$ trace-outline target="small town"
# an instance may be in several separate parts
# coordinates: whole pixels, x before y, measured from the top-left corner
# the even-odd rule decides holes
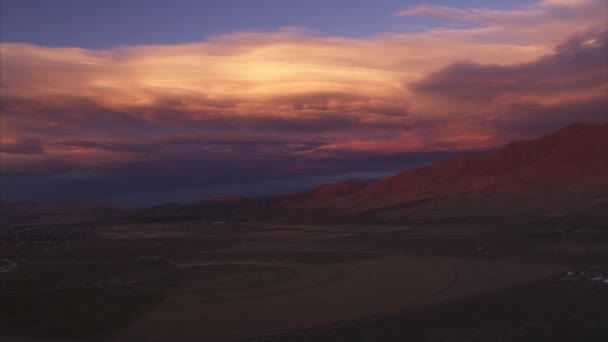
[[[568,281],[581,282],[608,286],[608,272],[592,271],[569,271],[562,274],[559,281]]]

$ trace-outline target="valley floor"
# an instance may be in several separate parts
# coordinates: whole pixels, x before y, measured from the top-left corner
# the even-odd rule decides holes
[[[383,340],[446,341],[520,341],[528,335],[535,341],[585,340],[602,340],[606,333],[599,328],[608,324],[608,286],[576,280],[560,281],[559,275],[571,270],[608,272],[608,233],[600,226],[589,225],[574,230],[556,225],[513,224],[493,225],[471,222],[411,225],[301,225],[273,222],[242,224],[163,223],[129,224],[119,222],[97,227],[94,239],[40,243],[15,243],[0,245],[1,270],[0,279],[0,336],[9,341],[20,338],[51,341],[227,341],[252,339],[288,341]]]

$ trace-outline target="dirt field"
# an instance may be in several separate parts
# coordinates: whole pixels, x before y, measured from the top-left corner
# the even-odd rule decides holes
[[[477,261],[461,259],[440,259],[405,256],[391,256],[361,261],[311,265],[276,260],[260,262],[249,259],[179,264],[197,275],[195,280],[189,282],[176,291],[155,310],[129,329],[119,341],[161,341],[173,338],[183,341],[212,340],[230,340],[265,335],[382,315],[441,301],[493,291],[553,274],[561,269],[554,266]],[[212,279],[209,274],[221,270],[228,273]]]
[[[347,226],[267,224],[233,225],[161,224],[111,225],[95,229],[95,239],[3,244],[0,248],[0,293],[0,335],[4,338],[29,338],[66,341],[167,341],[236,340],[261,337],[340,324],[354,327],[370,318],[386,317],[375,321],[393,320],[394,314],[464,298],[484,299],[478,296],[518,287],[563,271],[593,265],[600,268],[608,265],[606,254],[608,239],[603,228],[592,226],[572,232],[560,226],[508,224],[492,225],[459,222],[453,224],[373,226],[353,225],[350,232]]]
[[[599,342],[608,340],[608,287],[573,283],[564,283],[551,279],[490,295],[471,298],[463,301],[451,302],[429,307],[424,310],[406,312],[382,319],[354,322],[348,325],[331,327],[271,338],[260,339],[255,341],[292,342],[314,341],[319,342],[342,341],[405,341],[428,342],[464,341],[479,342],[519,342],[524,341],[547,342],[570,342],[574,341]]]
[[[280,261],[268,262],[258,262],[250,260],[223,262],[181,264],[197,274],[196,279],[182,286],[155,310],[133,326],[121,340],[130,341],[165,341],[174,337],[181,341],[210,340],[229,340],[303,328],[334,322],[339,322],[394,311],[430,297],[448,288],[455,281],[455,275],[450,268],[435,261],[394,256],[356,262],[313,265]],[[209,280],[209,269],[230,268],[234,273]],[[164,322],[173,322],[170,326]]]

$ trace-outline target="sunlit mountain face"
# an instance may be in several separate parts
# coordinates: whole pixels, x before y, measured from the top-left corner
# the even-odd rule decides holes
[[[608,33],[605,0],[487,1],[376,1],[291,4],[281,1],[230,1],[212,7],[197,1],[183,1],[180,6],[154,2],[107,2],[103,8],[83,8],[71,1],[38,2],[2,0],[0,74],[2,199],[87,200],[136,205],[168,201],[186,201],[224,195],[262,195],[296,191],[347,178],[376,179],[464,151],[487,150],[514,140],[535,137],[574,122],[607,122],[608,114]]]

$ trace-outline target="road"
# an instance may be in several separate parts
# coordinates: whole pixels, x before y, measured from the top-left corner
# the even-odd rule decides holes
[[[2,262],[6,264],[4,265],[0,265],[0,273],[4,273],[13,271],[17,269],[18,268],[18,264],[8,259],[1,259],[0,262]]]

